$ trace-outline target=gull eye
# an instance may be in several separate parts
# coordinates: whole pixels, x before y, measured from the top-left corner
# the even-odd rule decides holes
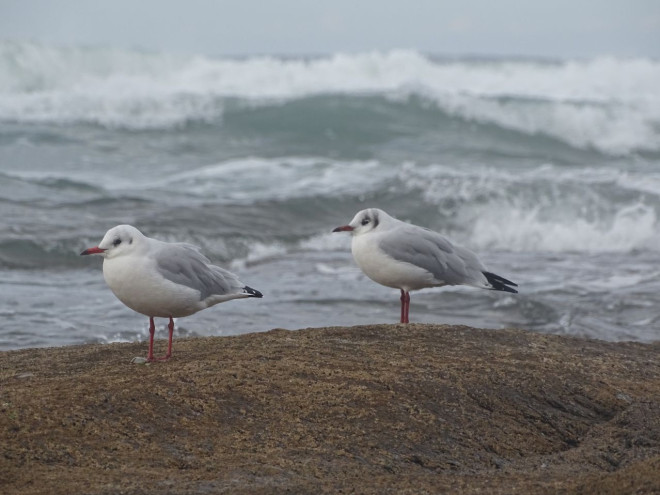
[[[114,240],[112,244],[116,247],[117,246],[122,243],[121,239],[118,238]]]
[[[365,218],[361,221],[361,225],[366,225],[370,223],[370,219],[369,218]]]

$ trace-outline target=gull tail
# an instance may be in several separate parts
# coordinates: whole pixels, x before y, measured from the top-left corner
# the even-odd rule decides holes
[[[257,290],[254,289],[248,286],[244,286],[242,290],[243,290],[243,293],[250,297],[262,298],[263,294]]]
[[[506,292],[517,293],[519,292],[510,286],[516,287],[519,285],[491,272],[482,272],[491,286],[491,290],[505,291]]]

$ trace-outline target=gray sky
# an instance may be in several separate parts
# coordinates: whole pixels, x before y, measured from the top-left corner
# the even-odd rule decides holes
[[[600,55],[660,57],[660,0],[461,0],[457,1],[429,0],[251,0],[226,1],[222,0],[0,0],[0,39],[24,39],[63,44],[86,44],[217,55],[272,54],[315,54],[341,51],[352,52],[401,48],[417,49],[423,52],[452,55],[508,55],[562,57],[590,57]]]

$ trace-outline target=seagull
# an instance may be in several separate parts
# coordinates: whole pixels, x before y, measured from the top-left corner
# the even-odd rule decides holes
[[[371,208],[358,212],[349,224],[335,228],[333,232],[350,232],[352,236],[352,255],[363,272],[372,280],[382,285],[401,290],[401,323],[409,323],[410,291],[431,287],[450,285],[467,285],[485,289],[517,293],[516,284],[500,276],[488,271],[475,254],[467,249],[453,244],[442,235],[426,228],[406,223],[394,218],[381,209]]]
[[[224,269],[214,265],[194,245],[183,243],[168,243],[147,237],[132,225],[118,225],[107,232],[98,246],[86,249],[79,254],[84,255],[98,254],[104,257],[103,270],[105,281],[118,299],[131,309],[150,318],[150,336],[147,363],[171,358],[174,324],[173,318],[185,317],[212,306],[233,299],[254,297],[262,298],[262,293],[242,283],[237,276]],[[162,358],[154,359],[153,350],[155,328],[154,317],[169,318],[169,340],[167,354]]]

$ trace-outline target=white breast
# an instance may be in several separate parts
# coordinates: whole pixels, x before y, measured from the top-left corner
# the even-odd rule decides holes
[[[384,253],[377,245],[378,235],[365,234],[352,237],[352,253],[356,262],[363,272],[372,280],[382,285],[407,291],[416,290],[428,287],[439,286],[434,277],[429,271],[409,263],[398,261]]]
[[[159,317],[180,317],[187,316],[205,308],[206,304],[199,301],[199,292],[185,286],[176,284],[162,277],[158,271],[152,258],[141,256],[117,256],[119,257],[104,260],[103,271],[106,282],[117,298],[127,306],[135,311],[148,316]]]

